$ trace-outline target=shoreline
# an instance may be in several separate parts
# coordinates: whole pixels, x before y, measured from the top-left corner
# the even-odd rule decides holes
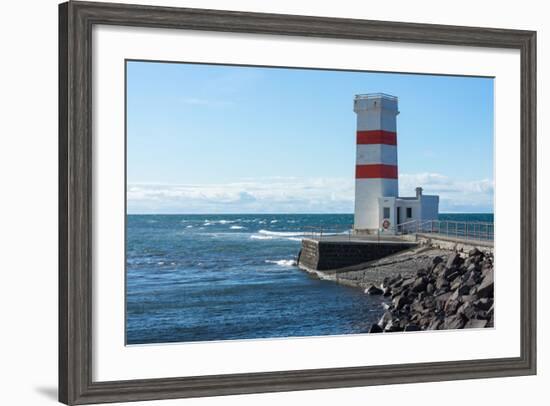
[[[366,294],[381,295],[387,298],[387,304],[380,311],[380,320],[372,325],[369,332],[376,333],[385,332],[494,327],[494,296],[493,255],[492,250],[473,248],[468,253],[424,245],[360,265],[331,271],[317,271],[302,266],[299,268],[323,280],[327,280],[364,290]]]

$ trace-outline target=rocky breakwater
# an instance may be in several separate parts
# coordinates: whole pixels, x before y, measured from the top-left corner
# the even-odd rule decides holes
[[[475,328],[494,327],[494,293],[493,254],[481,252],[477,249],[473,249],[465,255],[454,251],[446,258],[439,256],[434,257],[430,266],[417,270],[416,275],[405,277],[400,275],[385,278],[380,287],[373,285],[366,289],[366,293],[384,295],[392,298],[391,304],[386,304],[387,309],[378,323],[372,325],[370,332],[386,332]]]

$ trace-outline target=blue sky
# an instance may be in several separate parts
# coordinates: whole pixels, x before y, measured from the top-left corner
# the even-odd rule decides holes
[[[413,195],[415,186],[423,186],[426,193],[440,194],[440,212],[493,212],[493,79],[485,78],[229,66],[129,61],[127,65],[127,172],[129,213],[157,213],[352,212],[355,159],[355,115],[352,109],[354,94],[384,92],[399,97],[398,136],[399,183],[401,195]]]

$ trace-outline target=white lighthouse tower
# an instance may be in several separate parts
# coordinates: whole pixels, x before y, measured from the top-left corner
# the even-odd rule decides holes
[[[380,230],[392,234],[398,231],[397,225],[407,222],[438,219],[439,196],[422,194],[422,187],[416,187],[416,197],[398,197],[398,167],[396,118],[399,113],[397,97],[380,93],[356,95],[354,101],[354,111],[357,115],[355,195],[354,233],[371,233]]]
[[[399,113],[397,97],[379,93],[372,94],[356,95],[354,102],[354,110],[357,115],[356,152],[355,205],[354,230],[358,232],[362,231],[377,230],[383,226],[380,221],[379,197],[398,197],[397,141],[396,130],[396,117]],[[392,220],[392,213],[382,213],[382,223],[386,219],[385,225]]]

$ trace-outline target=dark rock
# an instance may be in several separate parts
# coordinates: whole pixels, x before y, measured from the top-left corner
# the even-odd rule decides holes
[[[445,304],[444,310],[447,315],[452,315],[456,313],[458,309],[461,305],[462,304],[460,300],[450,298]]]
[[[442,320],[438,319],[433,319],[429,324],[427,327],[428,330],[438,330],[443,324]]]
[[[468,252],[468,256],[471,257],[483,255],[483,253],[477,248],[473,248]]]
[[[450,287],[451,290],[454,291],[458,289],[462,284],[463,283],[461,279],[459,278],[458,278],[454,280]]]
[[[475,257],[469,257],[467,258],[466,258],[462,266],[465,266],[463,267],[468,268],[471,264],[475,264]]]
[[[478,283],[476,273],[475,271],[472,271],[467,273],[462,277],[463,283],[464,285],[469,287],[470,289]]]
[[[396,309],[399,310],[405,305],[410,303],[411,302],[409,298],[405,295],[400,295],[395,298],[394,297],[394,302],[393,302]]]
[[[422,301],[415,301],[410,307],[413,312],[417,313],[421,313],[423,312],[425,308]]]
[[[371,295],[381,295],[385,292],[383,290],[379,288],[374,285],[372,285],[364,291],[368,294]]]
[[[409,323],[411,324],[407,324],[404,329],[405,332],[410,331],[418,331],[420,330],[419,326],[413,323]]]
[[[470,292],[470,287],[467,285],[462,285],[462,284],[457,288],[456,292],[457,291],[459,295],[465,295]]]
[[[444,261],[442,257],[440,256],[435,256],[432,260],[432,264],[435,265],[436,265],[443,262]]]
[[[426,287],[426,293],[432,295],[434,293],[435,289],[434,285],[432,283],[428,283]]]
[[[383,291],[383,296],[387,297],[391,295],[392,293],[392,291],[390,287],[385,287]]]
[[[404,289],[406,289],[412,286],[413,286],[414,282],[415,282],[415,278],[409,278],[407,279],[406,279],[402,282],[401,287]]]
[[[490,309],[491,308],[493,304],[493,300],[488,298],[481,298],[481,299],[474,301],[473,304],[478,310],[486,311]]]
[[[494,295],[494,287],[493,274],[492,269],[490,272],[486,272],[486,273],[481,283],[477,288],[476,295],[480,298],[492,298]]]
[[[493,267],[491,266],[489,267],[483,267],[481,276],[482,280],[484,280],[489,277],[489,278],[493,279]]]
[[[437,264],[432,267],[432,273],[436,275],[438,275],[446,269],[445,266],[445,264],[441,262]]]
[[[458,271],[455,271],[447,275],[447,280],[450,282],[454,281],[455,279],[461,275],[462,274]]]
[[[436,306],[436,301],[434,297],[432,296],[428,297],[426,297],[423,301],[423,305],[425,309],[425,311],[429,311],[434,309]]]
[[[392,319],[386,326],[384,329],[385,332],[395,332],[404,330],[399,326],[399,319]]]
[[[488,323],[488,321],[487,320],[477,319],[471,319],[465,324],[464,328],[483,328],[487,327]]]
[[[383,331],[383,330],[378,324],[374,323],[373,323],[370,328],[369,333],[382,333]]]
[[[403,278],[401,274],[398,274],[397,276],[390,280],[389,285],[393,287],[400,287],[402,282],[403,282]]]
[[[428,274],[428,270],[424,268],[422,268],[418,270],[417,271],[416,273],[417,277],[422,277],[427,275]]]
[[[427,285],[427,277],[426,279],[423,275],[415,280],[411,289],[414,292],[419,292],[424,291]]]
[[[448,286],[450,285],[448,280],[445,278],[443,274],[440,274],[437,279],[436,282],[435,286],[437,289],[441,289],[446,286]]]
[[[435,297],[435,302],[438,304],[442,304],[446,303],[449,298],[450,298],[452,294],[451,292],[447,292],[447,293],[442,294]]]
[[[446,265],[446,268],[451,268],[456,266],[460,266],[464,261],[457,252],[454,252],[449,255]]]
[[[378,324],[381,328],[385,328],[387,325],[392,319],[392,314],[390,311],[386,311],[381,318],[378,323]]]
[[[466,323],[466,320],[462,314],[457,314],[446,318],[443,325],[442,329],[462,329]]]
[[[462,296],[458,290],[456,290],[451,294],[450,299],[455,300],[459,300],[461,297]]]
[[[463,314],[467,319],[473,319],[476,314],[476,307],[471,303],[473,302],[467,301],[469,302],[465,302],[457,309],[457,313]]]

